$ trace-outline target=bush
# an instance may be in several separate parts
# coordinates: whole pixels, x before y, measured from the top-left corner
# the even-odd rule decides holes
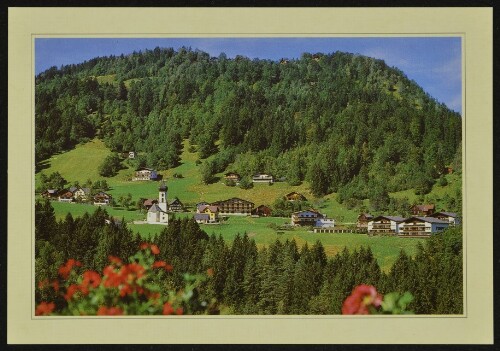
[[[58,271],[59,278],[52,281],[43,281],[38,283],[38,293],[42,296],[52,296],[54,301],[38,301],[35,311],[35,315],[135,315],[169,315],[198,314],[206,312],[211,306],[207,301],[202,301],[198,292],[200,285],[209,277],[201,274],[194,275],[184,274],[184,281],[181,289],[163,288],[162,280],[172,274],[173,267],[164,261],[156,261],[155,257],[160,252],[157,246],[143,243],[137,253],[130,258],[130,263],[124,263],[120,258],[109,256],[110,264],[104,268],[102,274],[95,271],[87,270],[80,273],[81,263],[73,259],[69,259]]]
[[[117,174],[117,173],[122,167],[120,157],[116,154],[111,154],[105,158],[102,164],[100,165],[98,170],[100,175],[104,177],[111,177]]]

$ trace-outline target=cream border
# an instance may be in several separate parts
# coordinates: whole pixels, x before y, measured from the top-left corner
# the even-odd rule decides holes
[[[8,171],[9,175],[8,202],[8,343],[327,343],[491,343],[493,339],[492,228],[492,51],[492,8],[440,8],[304,9],[258,9],[172,8],[168,9],[140,8],[9,8],[9,92]],[[465,316],[401,318],[367,318],[263,317],[193,318],[162,319],[130,318],[111,321],[105,319],[32,319],[31,290],[31,225],[24,215],[27,207],[22,199],[31,199],[32,167],[31,133],[28,126],[32,124],[32,35],[88,36],[88,32],[108,36],[300,36],[338,35],[342,36],[363,35],[464,35],[467,69],[464,83],[467,115],[465,133],[465,183],[466,241],[467,311]]]

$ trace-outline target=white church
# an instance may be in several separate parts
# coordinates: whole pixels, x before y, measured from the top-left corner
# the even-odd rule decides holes
[[[157,224],[168,225],[169,216],[168,211],[167,194],[168,188],[164,182],[162,182],[159,188],[159,194],[158,203],[152,205],[147,214],[147,224]]]

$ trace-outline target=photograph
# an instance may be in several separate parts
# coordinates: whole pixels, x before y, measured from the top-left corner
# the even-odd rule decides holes
[[[8,10],[8,111],[7,207],[5,244],[6,290],[6,337],[8,345],[231,345],[492,344],[494,339],[493,246],[493,8],[426,7],[418,8],[295,8],[15,7]]]
[[[34,159],[33,313],[34,317],[68,316],[83,318],[91,316],[186,315],[464,315],[463,172],[463,35],[441,36],[217,37],[178,38],[34,37]]]

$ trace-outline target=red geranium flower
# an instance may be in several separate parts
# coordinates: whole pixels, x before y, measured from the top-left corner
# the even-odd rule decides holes
[[[176,314],[178,315],[182,315],[183,313],[183,308],[180,307],[176,309]]]
[[[68,259],[68,260],[64,265],[60,267],[58,272],[60,276],[64,279],[67,279],[74,266],[81,266],[81,262],[77,261],[73,259]]]
[[[151,244],[145,242],[140,244],[140,249],[143,250],[149,247],[150,245]]]
[[[59,282],[58,280],[54,280],[52,283],[52,286],[55,292],[58,292],[60,287]]]
[[[347,297],[343,304],[342,310],[342,314],[370,314],[369,307],[377,308],[381,305],[382,299],[381,295],[377,293],[376,288],[370,285],[359,285],[354,288],[350,296]]]
[[[151,244],[151,251],[154,255],[158,255],[160,252],[159,248],[158,247],[158,246],[153,244],[152,246]]]
[[[212,277],[214,273],[214,272],[213,268],[208,268],[206,272],[209,277]]]
[[[163,307],[163,315],[172,315],[174,312],[174,310],[172,306],[169,302],[166,302]]]
[[[168,264],[164,261],[157,261],[153,263],[152,267],[155,268],[159,268],[164,267]]]
[[[48,315],[52,313],[52,312],[55,308],[55,304],[52,302],[48,303],[46,302],[42,302],[36,307],[35,314],[37,316],[44,315]]]
[[[91,286],[94,288],[96,288],[100,285],[101,279],[100,275],[97,272],[93,271],[87,271],[83,273],[83,278],[82,285],[86,287]]]
[[[73,295],[77,292],[78,292],[79,288],[77,285],[73,284],[68,287],[65,296],[64,294],[64,298],[68,301],[72,299]]]
[[[110,307],[102,306],[98,309],[97,314],[98,315],[123,315],[123,310],[122,310],[118,307]]]
[[[120,265],[122,264],[122,260],[119,258],[115,256],[110,255],[109,254],[108,259],[112,264]]]
[[[43,280],[38,283],[38,287],[39,289],[43,289],[47,287],[49,283],[48,279],[44,279],[46,280]]]

